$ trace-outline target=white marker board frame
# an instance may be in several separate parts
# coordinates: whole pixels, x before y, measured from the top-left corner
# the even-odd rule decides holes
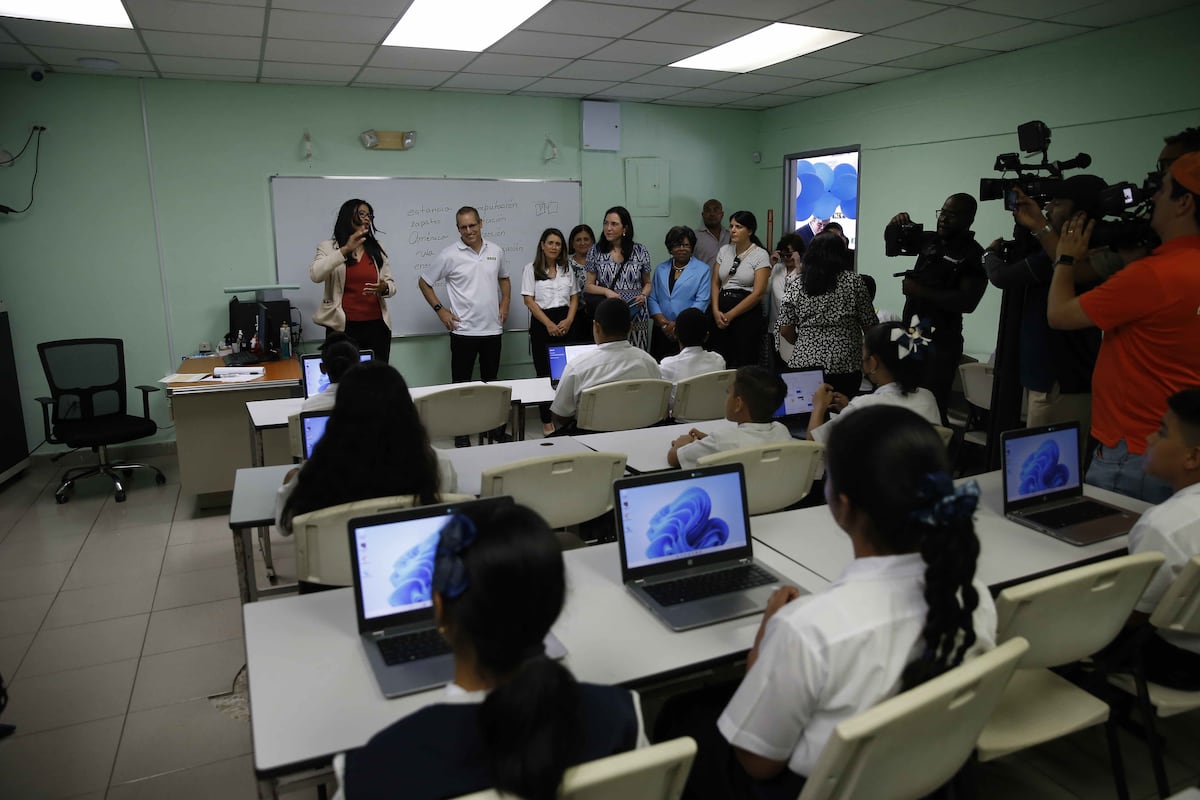
[[[285,293],[302,316],[305,341],[323,339],[324,330],[311,321],[323,294],[323,284],[310,281],[308,271],[319,242],[330,238],[341,204],[352,197],[366,200],[375,210],[380,242],[387,254],[398,292],[387,300],[393,337],[444,334],[445,330],[420,293],[416,283],[421,271],[442,249],[458,240],[454,214],[462,206],[476,206],[483,220],[483,237],[503,248],[511,285],[510,308],[505,330],[528,330],[529,314],[520,295],[523,266],[532,261],[542,231],[550,226],[561,229],[565,237],[581,219],[581,184],[577,181],[549,181],[514,179],[486,179],[271,176],[270,183],[277,279],[280,284],[300,284],[301,290]],[[443,285],[435,285],[441,300],[447,302]]]

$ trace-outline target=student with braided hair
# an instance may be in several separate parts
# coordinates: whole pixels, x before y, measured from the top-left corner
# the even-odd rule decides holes
[[[832,516],[850,538],[855,558],[828,588],[803,598],[795,587],[781,587],[771,598],[748,659],[748,671],[711,731],[694,731],[701,744],[685,797],[795,798],[837,724],[960,663],[969,654],[995,646],[996,611],[986,587],[974,578],[979,545],[971,522],[979,491],[973,482],[956,489],[950,479],[946,450],[929,423],[907,409],[878,405],[857,412],[833,429],[827,447],[826,496]]]

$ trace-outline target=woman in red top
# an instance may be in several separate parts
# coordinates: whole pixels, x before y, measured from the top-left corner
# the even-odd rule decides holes
[[[351,199],[343,204],[336,220],[333,238],[320,243],[309,271],[313,283],[324,282],[324,296],[312,320],[330,331],[343,332],[355,341],[359,348],[372,350],[376,360],[388,361],[391,339],[390,319],[385,298],[395,294],[396,288],[385,253],[375,236],[373,207],[361,199]]]

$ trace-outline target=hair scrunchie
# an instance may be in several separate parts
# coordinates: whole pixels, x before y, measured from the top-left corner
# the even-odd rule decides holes
[[[911,518],[926,525],[941,527],[970,520],[978,506],[980,491],[978,484],[974,479],[956,487],[948,474],[944,472],[928,473],[922,480],[916,496],[924,504],[910,514]]]
[[[468,576],[462,555],[476,538],[477,532],[475,525],[468,517],[460,514],[454,514],[440,532],[438,547],[436,553],[432,589],[448,599],[454,599],[462,595],[469,586]]]
[[[924,359],[931,343],[930,334],[936,329],[929,320],[920,318],[915,314],[906,329],[894,328],[890,335],[891,341],[897,344],[899,360],[912,356],[919,361]]]

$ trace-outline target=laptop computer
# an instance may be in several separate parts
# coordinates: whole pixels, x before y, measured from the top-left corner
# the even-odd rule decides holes
[[[787,389],[784,401],[772,417],[786,426],[794,437],[807,438],[807,429],[813,408],[813,399],[816,389],[824,383],[824,369],[816,369],[802,369],[785,371],[780,373]]]
[[[550,383],[553,388],[557,388],[560,379],[566,364],[578,357],[596,349],[599,345],[594,344],[552,345],[548,347],[550,370]]]
[[[732,464],[672,472],[652,473],[614,481],[617,535],[622,578],[627,589],[671,630],[680,631],[763,612],[773,591],[786,581],[779,574],[754,561],[742,465]]]
[[[305,398],[321,393],[330,385],[330,377],[320,371],[322,357],[321,353],[301,355],[301,362]],[[369,350],[360,350],[360,363],[373,360],[373,351]]]
[[[512,498],[505,496],[459,503],[426,506],[349,520],[348,530],[357,624],[366,656],[385,697],[392,698],[445,685],[453,679],[453,658],[449,646],[437,630],[433,609],[431,585],[439,533],[454,513],[462,512],[472,516],[491,514],[494,509],[513,504]],[[553,634],[546,635],[546,653],[557,660],[565,657],[566,650]]]
[[[323,435],[330,416],[332,412],[328,410],[321,411],[303,412],[299,415],[301,439],[301,446],[300,450],[302,459],[308,461],[317,443]]]
[[[1120,536],[1131,529],[1139,517],[1138,513],[1083,496],[1082,463],[1079,447],[1079,422],[1071,422],[1002,432],[1001,468],[1003,480],[1004,514],[1008,519],[1074,545],[1081,546]]]

